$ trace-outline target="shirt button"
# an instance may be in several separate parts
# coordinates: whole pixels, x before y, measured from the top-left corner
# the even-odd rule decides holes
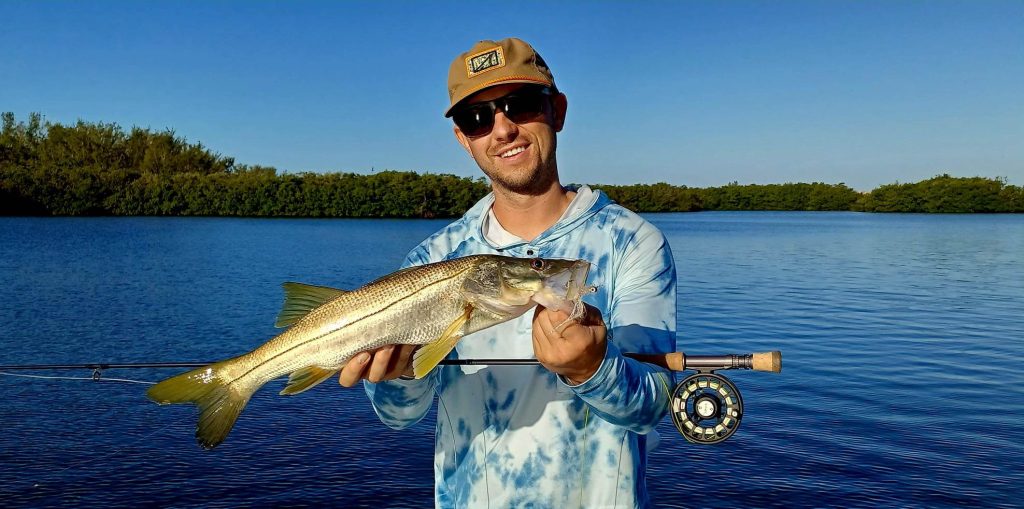
[[[527,255],[529,256],[533,256],[534,254],[534,250],[530,249],[529,248],[526,252]]]

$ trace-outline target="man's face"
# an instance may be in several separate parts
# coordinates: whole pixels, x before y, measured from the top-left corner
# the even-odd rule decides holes
[[[546,191],[557,178],[557,166],[555,157],[556,133],[560,131],[564,122],[567,103],[563,94],[558,94],[547,100],[543,113],[528,121],[516,123],[509,119],[500,109],[494,113],[494,125],[489,133],[475,137],[466,136],[456,125],[454,132],[459,142],[471,155],[496,188],[518,194],[537,194]],[[480,103],[504,97],[524,86],[520,84],[505,84],[486,89],[468,98],[466,104]]]

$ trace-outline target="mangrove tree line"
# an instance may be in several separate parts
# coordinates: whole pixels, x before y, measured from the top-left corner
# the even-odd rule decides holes
[[[31,114],[27,121],[17,121],[12,113],[3,113],[0,135],[0,215],[173,215],[333,217],[450,217],[459,215],[489,191],[486,180],[444,175],[389,171],[366,175],[350,173],[278,173],[273,167],[244,165],[176,135],[173,131],[156,131],[135,127],[128,131],[115,124],[78,121],[73,125],[45,122],[39,114]],[[692,188],[661,183],[620,186],[592,184],[628,208],[643,212],[663,212],[716,210],[820,210],[890,212],[1024,212],[1024,187],[1010,185],[1002,179],[942,175],[916,183],[884,185],[868,193],[860,193],[843,184],[797,183]]]

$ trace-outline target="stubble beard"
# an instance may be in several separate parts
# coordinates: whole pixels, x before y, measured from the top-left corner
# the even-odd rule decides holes
[[[495,191],[521,195],[535,196],[542,194],[549,189],[552,183],[556,178],[556,172],[538,168],[536,171],[518,170],[511,172],[500,173],[493,170],[484,170],[485,175],[491,180],[492,187]]]
[[[508,194],[530,196],[538,196],[548,191],[553,183],[558,181],[557,165],[554,156],[554,145],[548,157],[540,160],[535,168],[510,168],[503,171],[492,167],[484,168],[481,164],[481,170],[490,179],[493,191]]]

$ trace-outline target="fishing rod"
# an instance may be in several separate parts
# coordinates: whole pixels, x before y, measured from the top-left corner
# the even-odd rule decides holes
[[[719,355],[715,356],[687,355],[682,352],[674,352],[666,354],[648,354],[626,353],[622,355],[629,357],[674,371],[684,371],[688,369],[709,369],[713,370],[734,369],[748,369],[758,371],[781,372],[781,352],[775,351],[742,355]],[[50,364],[0,365],[0,370],[7,371],[32,370],[57,370],[86,369],[103,371],[109,369],[174,368],[197,368],[212,364],[217,361],[210,362],[173,362]],[[535,359],[491,358],[493,359],[444,359],[438,364],[447,365],[538,365],[539,361]]]
[[[737,355],[688,355],[682,352],[650,354],[623,353],[628,357],[676,372],[691,370],[697,371],[676,384],[670,399],[670,411],[674,425],[687,441],[698,444],[714,444],[726,440],[736,432],[743,415],[743,402],[739,391],[729,379],[714,371],[738,369],[779,373],[781,369],[781,351],[771,351]],[[196,368],[206,366],[213,362],[151,362],[147,363],[100,363],[64,364],[0,365],[0,371],[56,370],[90,369],[94,380],[101,380],[103,370],[113,369],[176,368]],[[444,359],[439,364],[457,366],[480,365],[539,365],[537,359],[489,358],[476,359]]]

